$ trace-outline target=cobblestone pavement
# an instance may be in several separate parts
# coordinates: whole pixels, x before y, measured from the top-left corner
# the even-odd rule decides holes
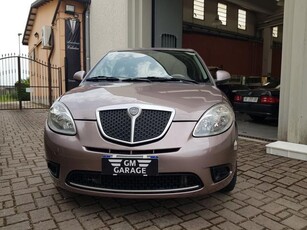
[[[63,229],[67,230],[90,229],[145,229],[149,230],[164,229],[174,230],[179,229],[256,229],[307,229],[307,162],[269,155],[265,154],[265,143],[256,142],[244,139],[239,139],[238,174],[238,182],[234,191],[228,194],[218,193],[203,197],[180,199],[146,200],[113,199],[84,196],[70,193],[57,188],[53,184],[47,171],[44,158],[43,135],[43,126],[46,115],[46,110],[25,110],[21,111],[0,111],[0,230],[37,229]]]

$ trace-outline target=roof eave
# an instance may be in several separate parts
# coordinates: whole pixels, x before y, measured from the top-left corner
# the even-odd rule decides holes
[[[23,36],[22,43],[24,45],[28,45],[29,39],[33,26],[36,16],[37,10],[40,6],[49,2],[53,0],[36,0],[36,1],[32,3],[30,8],[29,12],[25,29]]]

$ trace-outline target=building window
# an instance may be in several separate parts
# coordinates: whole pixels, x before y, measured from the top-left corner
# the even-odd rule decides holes
[[[222,23],[222,25],[226,25],[227,23],[227,5],[220,3],[218,3],[217,13]]]
[[[204,20],[204,0],[194,0],[193,13],[193,18],[200,19],[200,20]]]
[[[246,30],[246,12],[245,10],[239,9],[238,12],[238,29],[245,30]]]
[[[276,26],[272,28],[272,36],[276,38],[278,37],[278,27]]]

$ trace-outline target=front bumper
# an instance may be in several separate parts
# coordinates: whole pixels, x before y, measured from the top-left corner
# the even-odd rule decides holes
[[[173,122],[165,136],[158,141],[149,144],[137,146],[125,146],[110,142],[101,137],[96,121],[75,121],[77,129],[77,136],[66,136],[52,132],[46,124],[45,129],[45,141],[46,159],[49,165],[56,168],[56,174],[51,173],[53,179],[56,185],[70,191],[88,195],[111,197],[134,198],[164,198],[194,196],[203,195],[217,191],[223,188],[229,184],[235,173],[236,169],[236,149],[237,131],[234,123],[226,132],[219,135],[203,138],[194,138],[191,134],[196,122]],[[105,187],[90,186],[78,184],[75,179],[72,181],[71,176],[73,172],[78,178],[85,173],[87,178],[89,174],[97,176],[89,178],[92,180],[101,180],[102,162],[102,156],[115,154],[122,156],[132,156],[127,152],[140,155],[153,155],[158,157],[158,172],[164,182],[163,175],[174,176],[183,175],[179,180],[190,175],[200,181],[194,183],[200,186],[190,186],[177,189],[154,189],[150,187],[144,190],[138,188],[134,190],[128,189],[112,189]],[[220,180],[216,181],[216,177],[213,177],[214,171],[220,167],[228,170],[228,174]],[[128,183],[139,183],[140,180],[146,183],[146,179],[133,176],[126,176],[125,179],[133,181]],[[121,179],[117,176],[107,180],[114,182],[121,183]],[[158,180],[155,184],[163,183]],[[158,177],[154,177],[155,182]]]

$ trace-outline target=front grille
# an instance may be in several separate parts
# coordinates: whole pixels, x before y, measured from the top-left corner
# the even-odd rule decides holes
[[[95,190],[108,192],[137,193],[168,193],[175,192],[190,191],[198,189],[204,186],[203,185],[199,177],[194,174],[160,174],[156,176],[127,176],[119,175],[115,176],[109,175],[105,175],[99,172],[77,171],[72,171],[68,176],[66,182],[68,184],[75,187],[91,190]]]
[[[101,125],[105,135],[109,137],[127,142],[130,142],[131,136],[131,119],[128,114],[126,109],[120,109],[118,110],[112,110],[100,111],[100,115]]]
[[[112,141],[124,143],[129,144],[137,144],[152,141],[161,138],[166,132],[171,123],[171,121],[174,116],[174,110],[168,108],[162,107],[156,107],[145,105],[139,106],[126,106],[123,108],[112,107],[100,108],[98,110],[97,115],[99,127],[104,137]],[[131,115],[128,111],[132,108],[137,110],[136,114]]]
[[[137,118],[136,119],[134,133],[134,141],[137,142],[145,140],[149,140],[154,138],[157,137],[162,134],[166,126],[167,125],[171,115],[171,112],[166,111],[150,110],[142,110],[142,111],[141,115]]]

